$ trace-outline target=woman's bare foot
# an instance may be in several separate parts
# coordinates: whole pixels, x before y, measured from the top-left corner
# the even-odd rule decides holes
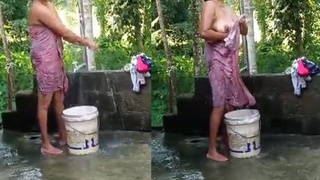
[[[206,155],[208,159],[219,162],[224,162],[228,161],[228,158],[227,158],[219,153],[217,152],[211,152],[213,153],[209,153]]]
[[[41,153],[44,154],[56,155],[60,155],[63,154],[63,151],[59,149],[52,146],[53,145],[50,145],[46,146],[42,146],[41,149]]]

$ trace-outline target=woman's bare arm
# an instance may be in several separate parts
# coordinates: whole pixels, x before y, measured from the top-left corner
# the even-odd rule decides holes
[[[202,9],[202,13],[200,23],[200,37],[206,40],[207,41],[216,42],[221,41],[225,38],[227,37],[227,33],[223,33],[215,31],[212,29],[212,25],[215,20],[215,10],[216,6],[215,2],[209,1],[205,1]]]
[[[70,30],[68,29],[64,26],[59,18],[59,17],[52,13],[48,7],[39,4],[33,7],[34,15],[36,15],[38,20],[43,24],[48,27],[57,34],[67,41],[71,43],[80,45],[87,46],[89,45],[87,40],[77,35]]]
[[[63,24],[62,20],[61,20],[55,7],[51,2],[50,4],[50,8],[54,11],[57,18],[61,24]],[[72,39],[69,38],[68,40],[68,37],[64,37],[62,36],[64,40],[65,40],[71,43],[76,44],[82,44],[79,42],[72,42]],[[87,46],[85,43],[84,46]]]
[[[62,22],[61,18],[60,18],[58,13],[53,3],[50,2],[50,8],[54,11],[56,16],[59,20],[61,22],[62,24]]]

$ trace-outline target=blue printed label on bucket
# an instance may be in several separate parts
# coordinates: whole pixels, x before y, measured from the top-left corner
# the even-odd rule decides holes
[[[89,140],[85,139],[83,144],[84,145],[80,147],[76,147],[70,146],[68,143],[68,147],[69,149],[78,150],[83,150],[91,148],[93,148],[99,145],[99,142],[95,142],[94,138],[93,137]]]
[[[246,145],[242,146],[242,148],[238,149],[234,149],[231,147],[229,148],[230,152],[237,153],[250,153],[250,152],[259,150],[261,148],[260,143],[261,142],[254,141],[252,142],[247,142]],[[246,148],[243,148],[244,147]]]

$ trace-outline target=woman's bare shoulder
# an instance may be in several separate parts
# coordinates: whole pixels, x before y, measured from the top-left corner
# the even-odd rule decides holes
[[[29,25],[37,25],[42,24],[39,19],[43,16],[48,16],[46,15],[50,14],[50,8],[49,10],[48,6],[36,1],[33,1],[30,7],[29,16]]]
[[[37,25],[39,24],[37,16],[37,9],[39,6],[38,2],[34,1],[33,1],[31,5],[30,4],[29,13],[28,22],[29,26]]]
[[[206,14],[210,16],[214,16],[213,17],[215,20],[216,13],[218,9],[219,6],[216,1],[208,0],[209,1],[205,1],[203,5],[202,12],[202,14]]]

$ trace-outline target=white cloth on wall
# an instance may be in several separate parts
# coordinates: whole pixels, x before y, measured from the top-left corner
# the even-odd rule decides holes
[[[307,86],[306,81],[310,81],[311,79],[311,77],[309,76],[305,77],[301,77],[298,73],[298,59],[297,59],[293,61],[291,69],[291,77],[292,83],[294,90],[294,94],[300,96],[301,94],[302,89],[306,88]]]
[[[130,74],[133,87],[132,90],[135,92],[140,92],[140,86],[146,84],[146,82],[145,78],[147,78],[151,77],[151,74],[148,72],[144,73],[140,73],[138,72],[136,67],[137,63],[137,59],[136,56],[134,56],[131,58],[130,69]]]

